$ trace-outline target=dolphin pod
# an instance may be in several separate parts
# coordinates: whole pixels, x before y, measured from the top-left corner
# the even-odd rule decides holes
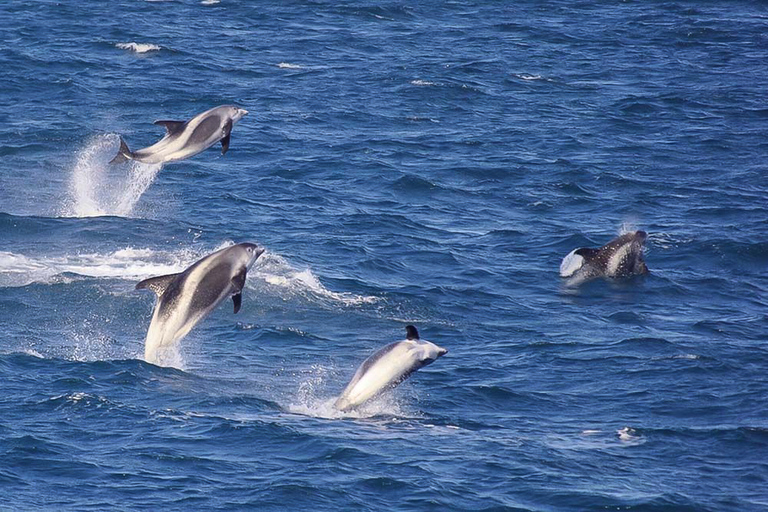
[[[136,289],[150,289],[157,297],[145,342],[145,361],[160,364],[165,354],[190,332],[192,328],[228,297],[232,296],[235,314],[240,310],[247,272],[265,250],[256,244],[240,243],[205,256],[182,272],[143,280],[136,285]],[[406,326],[406,339],[386,345],[363,361],[343,391],[334,401],[334,407],[342,412],[353,410],[397,386],[417,370],[432,363],[447,353],[446,349],[420,338],[415,326]],[[220,141],[223,155],[228,151],[233,125],[249,112],[233,105],[222,105],[199,114],[187,121],[155,121],[166,128],[166,135],[154,145],[132,152],[121,136],[118,154],[110,163],[119,163],[130,160],[153,164],[182,160],[198,154]],[[560,275],[575,284],[597,277],[619,278],[649,273],[643,258],[644,245],[647,235],[643,230],[621,235],[600,248],[576,248],[564,258],[560,266]]]

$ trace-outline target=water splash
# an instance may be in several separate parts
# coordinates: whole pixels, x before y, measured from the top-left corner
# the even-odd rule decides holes
[[[127,217],[131,215],[137,202],[150,185],[161,168],[163,164],[145,164],[131,160],[125,165],[112,165],[108,163],[117,153],[120,138],[115,134],[103,134],[95,137],[82,149],[78,152],[71,176],[70,185],[70,196],[62,211],[62,216],[77,217],[88,217],[110,215]]]
[[[286,408],[289,412],[302,415],[328,419],[343,418],[357,419],[383,416],[410,417],[408,413],[402,409],[393,392],[387,392],[355,409],[343,412],[335,408],[334,404],[337,398],[333,391],[340,392],[343,388],[344,380],[338,382],[336,372],[321,365],[313,365],[305,374],[295,395],[290,398],[290,403]]]

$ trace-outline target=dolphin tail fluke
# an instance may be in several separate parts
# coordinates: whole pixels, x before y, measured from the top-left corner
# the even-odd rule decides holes
[[[120,137],[120,147],[117,155],[108,163],[113,164],[117,164],[122,163],[126,161],[134,159],[134,155],[130,150],[128,146],[122,137]]]

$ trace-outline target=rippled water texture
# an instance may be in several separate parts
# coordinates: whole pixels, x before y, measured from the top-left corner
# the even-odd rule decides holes
[[[593,510],[738,511],[768,510],[768,326],[767,154],[768,10],[762,3],[432,2],[202,1],[26,2],[8,0],[0,5],[0,510],[442,510],[577,511]],[[240,313],[228,302],[202,321],[181,343],[175,367],[152,366],[141,359],[155,297],[133,288],[141,279],[180,271],[214,250],[247,240],[268,249],[249,273]],[[450,352],[392,391],[353,413],[338,413],[331,405],[363,360],[383,345],[403,338],[408,324]],[[155,119],[185,119],[220,104],[236,104],[251,112],[235,126],[226,156],[217,145],[189,160],[152,166],[130,162],[110,166],[122,135],[133,150],[149,146],[164,135]],[[561,258],[577,247],[598,247],[632,228],[647,230],[648,277],[568,286],[557,276]]]

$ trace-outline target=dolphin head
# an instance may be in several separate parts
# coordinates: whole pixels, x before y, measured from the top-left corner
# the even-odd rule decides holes
[[[425,366],[431,364],[439,358],[446,354],[448,350],[433,343],[423,340],[419,343],[421,343],[422,352],[423,356],[422,363]]]
[[[242,108],[233,105],[229,107],[228,114],[231,118],[233,123],[237,122],[250,112]]]
[[[250,269],[257,259],[265,252],[265,248],[252,243],[240,243],[230,248],[235,252],[236,256],[243,264],[248,269]]]

